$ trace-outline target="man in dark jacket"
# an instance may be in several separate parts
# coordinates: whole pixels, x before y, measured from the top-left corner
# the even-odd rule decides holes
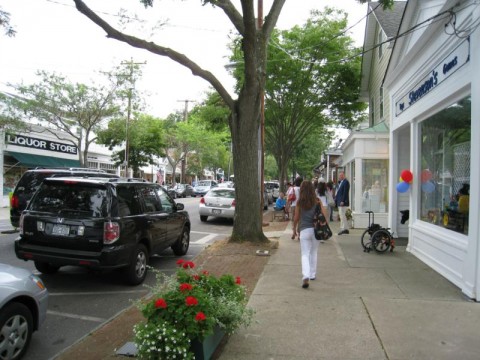
[[[344,172],[339,172],[339,184],[338,188],[336,192],[335,201],[338,208],[341,222],[340,227],[340,231],[337,235],[349,234],[348,226],[346,216],[346,211],[349,206],[349,195],[350,185],[348,181],[345,177]]]

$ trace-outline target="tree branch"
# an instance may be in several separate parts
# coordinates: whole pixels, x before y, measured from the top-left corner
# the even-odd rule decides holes
[[[211,2],[213,1],[207,1],[214,6],[217,6],[222,9],[227,16],[240,34],[241,35],[243,36],[245,31],[243,20],[243,19],[241,15],[236,9],[234,5],[232,4],[230,0],[218,0],[218,1]]]
[[[262,27],[265,39],[269,38],[276,24],[279,17],[284,4],[286,0],[275,0],[270,10],[269,14],[268,14]]]
[[[235,103],[231,96],[216,77],[210,72],[203,69],[185,55],[166,47],[160,46],[152,42],[148,42],[144,40],[125,34],[114,28],[95,13],[81,0],[73,0],[78,11],[83,14],[93,22],[103,29],[107,33],[107,37],[126,43],[133,47],[144,49],[150,52],[158,55],[167,57],[191,70],[192,74],[202,78],[211,84],[224,100],[227,105],[230,109],[234,109]]]

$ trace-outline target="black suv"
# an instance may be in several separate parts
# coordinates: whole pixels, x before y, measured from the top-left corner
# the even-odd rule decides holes
[[[61,266],[74,265],[97,269],[122,269],[129,284],[136,285],[142,283],[146,276],[149,256],[171,247],[175,255],[179,256],[187,254],[190,241],[190,219],[182,204],[174,202],[163,187],[157,184],[128,179],[62,177],[45,179],[20,218],[20,236],[15,242],[15,252],[19,259],[34,260],[36,269],[45,274],[55,273]]]
[[[26,208],[28,203],[37,189],[45,178],[50,177],[80,176],[81,177],[98,177],[119,178],[119,176],[114,174],[110,174],[98,169],[78,168],[44,168],[40,169],[35,169],[26,171],[17,184],[10,201],[10,220],[13,227],[18,229],[20,216],[21,212]]]

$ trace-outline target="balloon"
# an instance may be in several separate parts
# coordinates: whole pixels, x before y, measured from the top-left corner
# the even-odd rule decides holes
[[[424,183],[430,180],[431,180],[432,176],[431,170],[425,169],[421,171],[421,179],[422,183]]]
[[[401,178],[402,178],[404,182],[410,183],[413,179],[413,175],[410,170],[403,170],[401,173]]]
[[[399,178],[399,182],[404,182],[404,179],[400,176]]]
[[[399,193],[403,193],[407,191],[409,191],[408,190],[410,186],[407,182],[402,182],[398,183],[396,188]]]
[[[430,181],[425,181],[421,186],[423,192],[428,193],[432,193],[435,189],[435,184]]]

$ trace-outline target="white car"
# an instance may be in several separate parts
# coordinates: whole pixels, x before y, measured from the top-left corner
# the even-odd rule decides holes
[[[48,301],[48,292],[40,278],[34,275],[29,271],[21,268],[0,263],[0,359],[20,359],[27,350],[33,332],[37,330],[44,321],[46,317]]]
[[[203,196],[211,189],[215,187],[218,185],[216,181],[210,180],[201,180],[195,185],[194,190],[194,196]]]
[[[214,217],[230,218],[233,219],[235,214],[235,189],[231,188],[217,188],[212,189],[205,194],[200,200],[199,206],[199,210],[200,220],[203,222],[207,221],[209,216]]]

